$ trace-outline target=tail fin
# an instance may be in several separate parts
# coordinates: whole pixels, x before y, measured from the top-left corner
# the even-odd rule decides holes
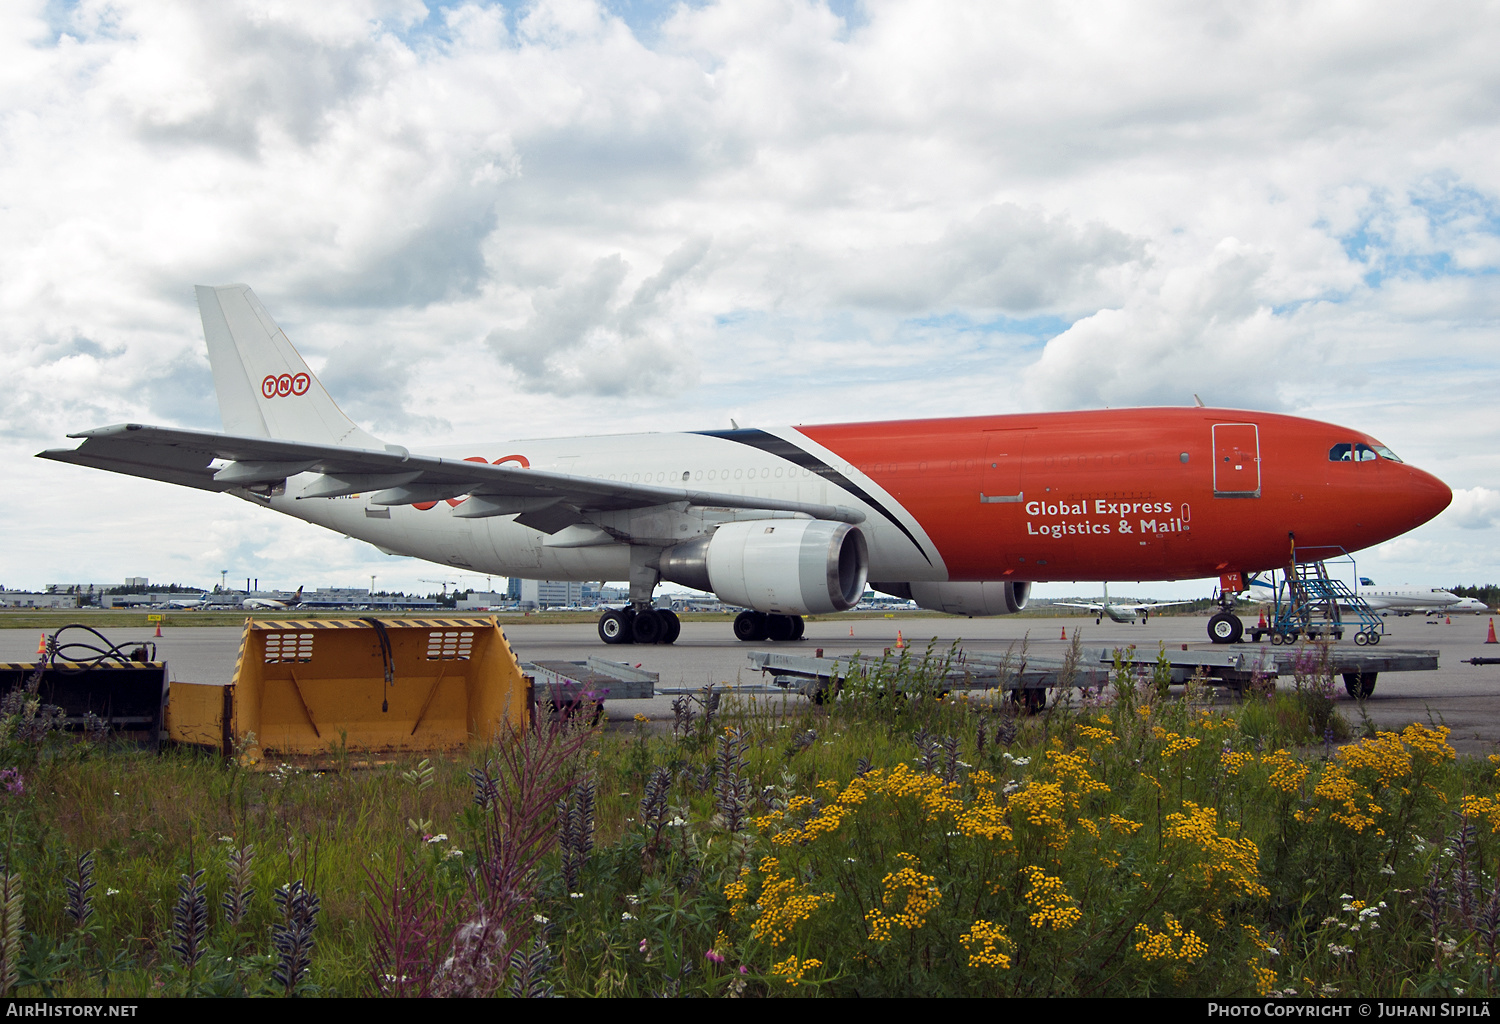
[[[196,292],[224,429],[227,433],[378,449],[384,444],[358,427],[338,407],[247,284],[221,286],[197,286]]]

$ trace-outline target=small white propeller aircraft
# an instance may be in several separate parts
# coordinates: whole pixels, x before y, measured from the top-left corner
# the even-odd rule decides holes
[[[1132,624],[1138,619],[1145,624],[1151,612],[1161,608],[1194,603],[1192,599],[1168,602],[1112,603],[1108,596],[1106,581],[1103,585],[1103,600],[1099,603],[1086,603],[1054,602],[1054,606],[1082,608],[1096,615],[1096,624],[1101,623],[1103,617],[1107,616],[1114,622]]]

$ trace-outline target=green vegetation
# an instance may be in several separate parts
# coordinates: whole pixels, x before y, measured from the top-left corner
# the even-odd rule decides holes
[[[1212,704],[1198,683],[1165,694],[1164,679],[1119,668],[1106,693],[1055,690],[1045,712],[1028,716],[1010,702],[947,698],[932,689],[934,659],[908,657],[856,678],[823,704],[702,694],[676,701],[674,720],[590,730],[588,713],[458,758],[416,759],[367,770],[276,765],[258,772],[180,749],[153,755],[116,746],[99,730],[65,740],[47,706],[18,690],[0,708],[0,987],[23,995],[278,994],[707,995],[1493,995],[1500,944],[1500,810],[1495,763],[1456,758],[1442,726],[1413,724],[1396,734],[1349,726],[1332,700],[1333,679],[1312,651],[1290,689],[1260,692],[1236,710]]]

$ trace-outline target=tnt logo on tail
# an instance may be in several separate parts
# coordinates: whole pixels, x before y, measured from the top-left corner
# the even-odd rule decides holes
[[[262,382],[262,393],[265,398],[269,399],[291,395],[299,396],[306,393],[310,385],[310,377],[308,373],[300,373],[294,374],[267,375]]]

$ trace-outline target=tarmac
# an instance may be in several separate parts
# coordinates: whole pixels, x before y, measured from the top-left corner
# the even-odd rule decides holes
[[[504,623],[505,633],[520,660],[581,660],[594,655],[660,673],[660,688],[769,684],[745,659],[751,650],[772,650],[839,657],[857,653],[878,655],[901,639],[919,656],[930,644],[940,654],[956,643],[970,651],[997,654],[1025,651],[1034,656],[1061,656],[1077,630],[1084,646],[1134,646],[1152,652],[1161,644],[1207,649],[1206,616],[1163,616],[1142,624],[1096,623],[1089,617],[972,619],[924,617],[845,619],[834,617],[808,622],[804,639],[793,643],[742,643],[733,638],[729,616],[720,622],[685,622],[679,640],[671,646],[604,646],[592,621],[566,624]],[[1364,710],[1380,729],[1399,729],[1413,722],[1446,725],[1453,731],[1450,740],[1461,753],[1480,755],[1500,752],[1500,665],[1475,666],[1465,663],[1471,657],[1500,657],[1500,645],[1485,645],[1489,619],[1468,614],[1451,620],[1390,617],[1380,651],[1396,648],[1438,651],[1437,671],[1382,673]],[[150,627],[103,629],[112,642],[154,641],[174,680],[225,684],[232,679],[242,631],[233,627],[189,627],[168,625],[156,640]],[[671,718],[671,695],[606,703],[610,720],[628,720],[639,712],[653,719]],[[37,632],[5,628],[0,631],[0,662],[35,661]],[[1361,710],[1339,687],[1336,695],[1342,714],[1358,727]],[[1293,685],[1283,676],[1281,687]]]

